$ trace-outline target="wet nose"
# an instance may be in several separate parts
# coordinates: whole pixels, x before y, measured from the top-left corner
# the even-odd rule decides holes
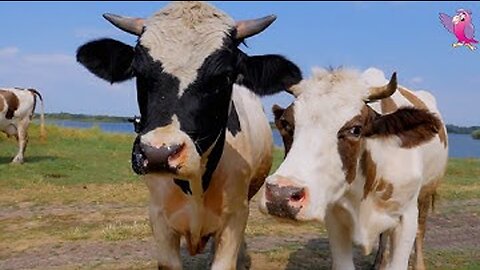
[[[164,145],[157,147],[141,143],[140,146],[145,157],[143,166],[147,169],[148,172],[157,171],[177,172],[178,168],[179,165],[172,165],[173,161],[179,158],[185,148],[185,144]]]
[[[267,209],[269,214],[277,216],[286,218],[295,219],[297,215],[300,210],[304,206],[306,195],[305,188],[287,185],[288,186],[282,186],[275,184],[266,183],[265,192],[265,196]]]

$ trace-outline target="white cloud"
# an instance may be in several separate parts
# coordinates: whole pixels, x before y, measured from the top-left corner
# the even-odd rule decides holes
[[[0,62],[0,70],[1,86],[8,87],[14,86],[23,87],[32,87],[37,89],[44,95],[46,112],[67,112],[76,113],[129,116],[137,113],[136,95],[133,81],[113,85],[96,77],[76,62],[74,55],[58,53],[29,54],[11,49],[0,49],[4,56],[9,54],[9,58],[3,58]]]
[[[0,58],[13,57],[18,54],[19,50],[17,47],[6,47],[4,48],[0,48]]]
[[[422,77],[418,76],[416,77],[414,77],[409,81],[413,84],[419,84],[425,81],[424,80]]]

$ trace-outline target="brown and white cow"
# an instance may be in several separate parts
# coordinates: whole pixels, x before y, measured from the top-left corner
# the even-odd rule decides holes
[[[379,87],[385,80],[382,72],[375,69],[370,69],[360,74],[354,70],[316,70],[312,78],[292,87],[297,97],[294,106],[295,130],[292,147],[285,160],[274,174],[268,178],[261,202],[261,209],[271,214],[302,220],[314,219],[324,221],[328,230],[334,269],[353,269],[352,241],[362,246],[366,254],[370,253],[380,234],[385,232],[390,240],[390,256],[381,267],[389,269],[407,269],[409,256],[417,233],[417,268],[424,268],[422,250],[426,215],[437,185],[444,173],[448,155],[447,136],[433,97],[425,91],[412,92],[402,87],[397,88],[395,73],[387,86]],[[371,105],[385,114],[380,114],[367,104],[377,100],[381,102]]]
[[[400,86],[397,91],[392,96],[370,103],[370,107],[380,113],[385,114],[392,113],[402,106],[413,106],[419,108],[428,108],[424,101],[434,100],[430,93],[423,91],[418,91],[414,92]],[[430,205],[434,205],[434,198],[437,185],[432,185],[426,184],[420,191],[418,202],[419,211],[418,220],[419,225],[415,242],[415,269],[425,269],[423,253],[423,245],[425,233],[427,216],[430,209]],[[282,137],[285,156],[287,155],[293,142],[293,137],[295,128],[294,115],[294,102],[287,107],[283,108],[276,104],[271,108],[274,115],[275,124]],[[380,236],[378,248],[373,267],[373,269],[380,269],[386,262],[385,257],[388,256],[388,242],[387,235],[383,233]],[[441,132],[439,132],[442,141],[447,147],[447,143],[446,133],[443,126]]]
[[[28,128],[34,113],[36,105],[36,97],[38,96],[41,102],[40,127],[40,135],[41,139],[44,139],[46,135],[44,125],[44,110],[43,99],[41,95],[37,90],[30,88],[0,88],[0,131],[4,132],[9,137],[13,136],[17,139],[19,148],[18,152],[12,161],[12,163],[24,163],[24,155],[28,141]]]
[[[133,145],[132,156],[132,168],[138,174],[143,175],[150,192],[150,220],[157,246],[157,256],[159,268],[178,269],[182,268],[179,250],[181,237],[185,238],[189,252],[193,255],[201,252],[210,237],[215,238],[215,252],[212,269],[235,269],[249,211],[249,200],[262,185],[270,169],[272,160],[272,134],[258,95],[269,95],[286,89],[302,80],[300,70],[295,64],[278,55],[248,56],[238,48],[244,39],[260,33],[274,21],[275,15],[255,20],[237,22],[221,11],[208,4],[199,2],[175,2],[158,11],[148,19],[128,18],[110,14],[104,15],[108,20],[121,29],[138,36],[137,45],[133,47],[111,39],[103,39],[90,42],[80,47],[77,52],[77,60],[94,74],[113,83],[136,77],[137,84],[137,98],[141,115],[139,121],[135,121],[138,135]]]

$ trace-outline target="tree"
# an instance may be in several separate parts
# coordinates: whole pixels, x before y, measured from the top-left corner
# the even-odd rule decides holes
[[[479,139],[480,141],[480,129],[476,129],[478,130],[473,131],[471,134],[474,139]]]

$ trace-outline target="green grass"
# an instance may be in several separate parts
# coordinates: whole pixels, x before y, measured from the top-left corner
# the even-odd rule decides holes
[[[446,176],[440,186],[439,191],[440,196],[449,199],[476,199],[480,198],[480,159],[469,159],[451,158],[448,163]]]
[[[133,140],[133,135],[111,134],[103,133],[98,127],[84,130],[61,128],[54,126],[47,126],[48,136],[46,143],[39,142],[37,125],[32,125],[30,131],[30,139],[25,156],[25,164],[21,166],[13,166],[9,164],[18,149],[14,139],[8,139],[1,133],[0,138],[0,166],[1,178],[0,185],[7,185],[19,188],[27,186],[33,183],[45,183],[61,185],[100,183],[112,183],[131,182],[138,179],[130,169],[130,151]]]
[[[431,251],[427,252],[427,256],[426,260],[430,266],[429,269],[444,270],[450,269],[461,270],[476,270],[480,269],[480,250],[442,250],[440,251]]]

